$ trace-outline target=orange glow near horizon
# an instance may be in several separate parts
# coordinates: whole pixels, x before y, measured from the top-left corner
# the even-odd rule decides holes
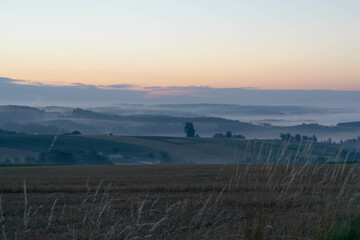
[[[51,85],[70,85],[76,83],[96,85],[106,85],[129,84],[141,87],[162,86],[207,86],[217,88],[235,88],[250,87],[262,89],[293,89],[360,90],[360,2],[353,0],[345,1],[267,1],[263,0],[255,1],[210,1],[206,0],[192,1],[121,1],[105,0],[101,2],[80,0],[46,1],[35,0],[30,2],[22,0],[15,0],[0,4],[0,28],[2,32],[0,48],[0,77],[5,77],[30,81],[22,84],[38,82]]]
[[[25,84],[37,83],[38,82],[49,85],[70,85],[77,83],[96,85],[105,85],[128,84],[144,87],[161,86],[161,87],[174,86],[207,86],[217,88],[233,88],[250,87],[262,89],[304,89],[309,90],[314,89],[337,90],[360,90],[360,70],[346,66],[327,64],[329,65],[298,63],[274,62],[269,64],[258,62],[247,62],[243,60],[226,63],[222,62],[191,62],[187,63],[165,62],[144,62],[140,64],[132,63],[120,63],[106,66],[102,66],[100,62],[90,62],[78,64],[70,63],[55,64],[54,61],[42,62],[36,62],[32,65],[25,62],[21,64],[21,68],[10,66],[9,62],[6,71],[1,71],[1,76],[15,79],[26,80]]]

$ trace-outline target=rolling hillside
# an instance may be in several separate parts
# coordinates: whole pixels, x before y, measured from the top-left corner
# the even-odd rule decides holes
[[[348,161],[353,161],[359,158],[355,153],[356,147],[347,146],[345,150],[341,150],[345,146],[337,144],[302,142],[284,142],[277,140],[260,140],[254,139],[250,140],[232,139],[198,138],[160,137],[124,137],[99,135],[83,136],[61,135],[0,135],[0,160],[15,163],[30,161],[43,164],[58,165],[109,164],[154,164],[167,163],[181,164],[188,163],[207,164],[244,163],[277,162],[282,163],[293,162],[308,162],[343,161],[346,157]],[[336,155],[340,150],[340,155]]]
[[[329,126],[313,123],[290,126],[284,126],[272,125],[265,122],[256,124],[254,123],[217,117],[216,113],[221,114],[221,109],[231,111],[235,114],[242,114],[244,118],[249,117],[252,111],[261,111],[262,114],[268,113],[278,114],[278,116],[311,116],[315,110],[313,109],[294,107],[289,108],[229,105],[209,105],[188,105],[190,106],[176,105],[172,106],[179,114],[182,112],[178,109],[191,107],[192,111],[198,110],[199,115],[190,114],[190,116],[185,114],[181,116],[175,115],[165,115],[170,113],[157,106],[158,112],[153,112],[133,110],[131,105],[128,109],[121,110],[96,108],[94,111],[77,108],[69,108],[55,107],[39,108],[19,106],[0,106],[0,129],[8,131],[15,131],[18,133],[50,135],[63,134],[77,130],[86,135],[98,135],[111,134],[119,136],[168,136],[179,137],[184,136],[183,128],[185,123],[189,121],[194,123],[196,131],[201,137],[210,137],[218,133],[223,133],[229,130],[236,134],[241,134],[248,138],[273,139],[278,138],[281,133],[290,133],[294,135],[298,133],[302,135],[316,135],[319,140],[327,140],[329,137],[336,141],[344,140],[360,136],[360,126],[357,122],[349,123],[341,123]],[[218,110],[213,113],[206,114],[201,112],[204,108],[208,111],[213,107]],[[171,106],[165,105],[168,110]],[[320,113],[325,110],[318,109]]]

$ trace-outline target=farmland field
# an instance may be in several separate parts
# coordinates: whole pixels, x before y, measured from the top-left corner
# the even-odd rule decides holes
[[[24,159],[27,157],[36,157],[38,156],[38,152],[23,150],[22,149],[6,148],[0,147],[0,161],[3,161],[7,159]]]
[[[268,164],[212,165],[102,166],[17,167],[7,168],[0,168],[0,230],[2,238],[35,239],[340,239],[358,239],[360,191],[360,164]],[[343,238],[352,235],[356,238]]]
[[[34,158],[32,163],[37,163],[37,156],[41,153],[52,151],[65,151],[75,154],[79,151],[87,152],[92,151],[104,154],[104,156],[117,153],[123,155],[124,159],[123,164],[137,164],[141,161],[153,163],[157,163],[161,162],[162,153],[166,153],[170,159],[167,163],[171,162],[177,164],[189,163],[212,164],[261,162],[265,162],[270,160],[274,162],[288,162],[290,157],[300,163],[309,162],[344,161],[348,152],[352,152],[348,160],[356,161],[360,160],[359,155],[355,156],[356,147],[345,147],[340,144],[334,144],[303,142],[283,142],[278,140],[236,139],[194,138],[166,137],[137,137],[103,136],[35,135],[0,135],[0,164],[6,159],[12,163],[19,163],[14,158],[20,158],[22,162],[26,162],[26,158]],[[347,150],[338,156],[340,150]],[[56,165],[62,165],[61,161]]]

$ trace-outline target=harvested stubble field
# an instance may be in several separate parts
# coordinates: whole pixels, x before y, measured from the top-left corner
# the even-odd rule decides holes
[[[82,166],[60,167],[24,167],[0,168],[0,231],[2,239],[189,239],[358,239],[356,226],[360,226],[358,217],[360,188],[359,164],[249,164],[247,165],[170,165],[148,166]]]

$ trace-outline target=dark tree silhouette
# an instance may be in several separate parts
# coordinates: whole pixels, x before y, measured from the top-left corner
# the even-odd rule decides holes
[[[77,130],[74,131],[70,133],[64,133],[64,135],[81,135],[81,132]]]
[[[293,136],[289,133],[286,134],[282,133],[280,135],[281,140],[286,141],[293,141],[295,139],[294,136]]]
[[[238,134],[239,135],[234,135],[231,137],[241,139],[245,139],[245,136]]]
[[[213,138],[225,138],[225,135],[222,133],[218,133],[214,135]]]
[[[228,130],[225,135],[227,139],[228,138],[231,138],[232,136],[232,132],[229,130]]]
[[[194,126],[192,122],[186,122],[184,129],[184,133],[185,132],[187,137],[194,137],[195,135],[195,130]]]
[[[281,133],[280,136],[281,140],[285,141],[284,140],[286,139],[286,135],[283,133]]]
[[[293,136],[289,133],[287,133],[285,139],[287,141],[294,139],[293,138]]]
[[[300,134],[296,134],[295,137],[295,141],[297,142],[301,142],[301,135]]]

